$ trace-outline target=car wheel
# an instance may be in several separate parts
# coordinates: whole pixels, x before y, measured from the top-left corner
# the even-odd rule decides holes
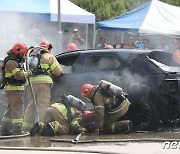
[[[131,95],[129,95],[129,99],[131,103],[129,110],[127,116],[128,114],[129,119],[132,120],[133,128],[135,130],[151,130],[157,128],[157,127],[159,124],[159,115],[155,107],[155,101],[156,103],[155,97],[148,87],[142,85],[140,89],[138,86],[138,90],[136,87],[136,91],[135,94]]]

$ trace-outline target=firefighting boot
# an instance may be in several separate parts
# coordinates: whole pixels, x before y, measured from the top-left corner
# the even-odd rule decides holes
[[[118,121],[113,123],[112,128],[112,133],[130,133],[132,130],[132,122],[129,120],[124,120],[122,121]]]
[[[30,132],[30,136],[35,136],[35,134],[39,134],[43,131],[44,125],[44,123],[38,122],[37,121],[31,129]]]
[[[16,135],[24,134],[24,132],[22,128],[22,124],[13,124],[12,129],[13,134]]]
[[[7,129],[3,129],[2,128],[1,133],[0,135],[3,136],[8,136],[13,135],[13,134],[12,130]]]
[[[43,136],[53,136],[57,133],[55,133],[56,121],[52,122],[47,124],[46,125],[43,130],[41,134]]]
[[[12,128],[12,124],[8,122],[2,122],[2,126],[0,135],[3,136],[8,136],[13,135]]]

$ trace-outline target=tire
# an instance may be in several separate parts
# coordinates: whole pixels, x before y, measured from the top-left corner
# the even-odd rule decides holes
[[[132,121],[133,126],[133,130],[152,130],[157,128],[159,124],[159,115],[156,109],[155,103],[156,104],[155,96],[150,90],[148,87],[141,85],[135,85],[132,87],[137,89],[136,90],[134,94],[130,94],[129,97],[131,104],[127,114],[129,119]],[[137,86],[139,87],[136,87]]]

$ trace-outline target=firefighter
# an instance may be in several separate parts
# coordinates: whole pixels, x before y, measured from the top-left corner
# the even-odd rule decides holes
[[[111,45],[105,45],[105,47],[103,48],[108,49],[113,49],[113,46]]]
[[[122,88],[104,80],[101,80],[98,85],[84,84],[81,88],[81,95],[90,99],[94,106],[95,110],[95,117],[96,127],[95,132],[99,134],[100,133],[128,133],[131,131],[132,125],[130,120],[121,120],[120,122],[120,118],[121,118],[127,113],[130,103],[122,89]]]
[[[30,87],[30,85],[28,89],[28,101],[29,99],[28,105],[25,112],[24,121],[24,126],[23,124],[24,131],[30,131],[31,127],[32,128],[35,121],[35,117],[36,117],[34,113],[36,109],[35,110],[35,105],[33,99],[33,97],[37,98],[36,99],[37,104],[36,104],[38,109],[39,121],[43,122],[44,120],[44,116],[47,108],[49,107],[50,103],[50,98],[51,88],[53,83],[52,76],[60,76],[62,71],[61,67],[56,58],[51,53],[52,46],[49,42],[45,41],[42,41],[39,46],[40,48],[40,55],[37,55],[38,59],[39,57],[39,61],[37,64],[37,69],[33,70],[32,69],[33,74],[30,78],[31,83],[34,94],[34,96],[32,94]]]
[[[70,43],[67,45],[66,52],[71,52],[77,50],[77,45],[73,43]]]
[[[73,133],[77,134],[78,133],[87,132],[87,129],[81,126],[81,123],[84,115],[87,117],[86,120],[89,121],[93,115],[91,111],[84,111],[86,104],[79,99],[71,95],[65,96],[67,95],[61,95],[60,99],[55,103],[51,104],[47,110],[45,114],[44,123],[40,122],[36,122],[30,132],[30,135],[33,136],[36,134],[39,134],[43,136],[47,136],[62,135]]]
[[[26,80],[25,80],[28,75],[32,75],[30,71],[27,72],[23,70],[22,64],[24,63],[25,59],[25,55],[27,54],[28,50],[27,46],[20,42],[16,42],[18,43],[15,43],[12,49],[7,52],[8,56],[4,59],[4,78],[5,90],[8,101],[8,106],[7,104],[6,110],[2,119],[1,127],[2,125],[1,135],[5,135],[20,134],[24,131],[22,131],[22,127],[24,112],[24,85]]]

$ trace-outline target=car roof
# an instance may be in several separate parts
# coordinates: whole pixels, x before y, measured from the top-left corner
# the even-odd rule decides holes
[[[152,50],[138,49],[99,49],[101,50],[97,49],[99,50],[95,49],[88,49],[86,50],[78,50],[71,52],[66,53],[62,53],[58,55],[56,55],[56,58],[60,57],[64,56],[62,57],[71,56],[76,56],[80,54],[84,54],[85,52],[85,54],[100,53],[117,53],[121,55],[121,57],[124,57],[122,58],[127,59],[132,56],[138,56],[136,55],[152,52]]]

